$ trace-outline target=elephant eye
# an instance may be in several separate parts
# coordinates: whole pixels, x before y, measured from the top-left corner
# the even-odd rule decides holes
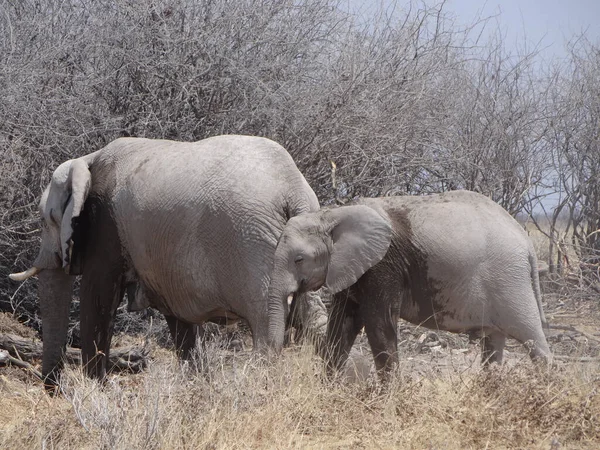
[[[303,261],[303,257],[302,255],[298,255],[294,260],[295,263],[298,264],[302,262]]]

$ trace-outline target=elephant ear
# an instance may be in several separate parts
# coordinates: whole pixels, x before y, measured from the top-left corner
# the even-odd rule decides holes
[[[333,244],[329,262],[326,280],[326,284],[332,292],[336,293],[352,285],[370,268],[382,260],[388,250],[391,241],[392,231],[390,223],[373,209],[363,205],[341,207],[328,212],[331,216],[332,223],[331,234]]]
[[[75,226],[82,211],[91,186],[91,174],[87,165],[83,160],[76,159],[71,162],[67,185],[64,187],[70,191],[63,210],[60,232],[63,268],[67,274],[76,274],[80,271],[72,266],[73,259],[73,247],[74,241],[73,237]]]

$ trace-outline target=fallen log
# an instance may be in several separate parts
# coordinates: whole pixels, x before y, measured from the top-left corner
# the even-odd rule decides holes
[[[0,363],[3,361],[31,369],[29,362],[42,358],[42,343],[36,339],[26,338],[13,334],[4,334],[0,333],[0,349],[6,350],[11,358],[0,358]],[[137,373],[143,370],[147,365],[148,355],[148,351],[146,347],[126,347],[111,349],[109,356],[108,371],[117,372],[122,372]],[[67,346],[65,357],[65,362],[69,364],[81,364],[81,350]],[[26,366],[14,362],[18,361],[29,364]]]
[[[34,368],[30,363],[20,360],[11,356],[7,350],[0,350],[0,366],[9,364],[17,366],[25,369],[31,372],[38,378],[41,380],[43,380],[41,373]]]

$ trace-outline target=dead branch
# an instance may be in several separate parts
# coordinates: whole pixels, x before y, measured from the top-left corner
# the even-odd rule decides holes
[[[594,336],[580,330],[575,327],[576,326],[571,325],[567,325],[549,324],[548,328],[551,329],[567,330],[578,334],[588,339],[593,341],[600,342],[600,338]]]
[[[0,365],[6,365],[11,364],[28,370],[35,375],[38,379],[43,380],[42,374],[38,371],[30,364],[24,361],[18,359],[11,356],[7,350],[0,350]]]
[[[7,351],[10,358],[0,358],[0,364],[9,362],[18,366],[33,370],[29,361],[40,359],[42,356],[42,343],[37,340],[24,338],[13,334],[0,334],[0,349]],[[141,371],[147,366],[148,352],[147,348],[143,347],[127,347],[112,349],[109,355],[109,361],[108,365],[109,371],[137,373]],[[81,352],[79,349],[68,347],[65,354],[65,362],[69,364],[81,364]]]
[[[576,362],[587,363],[585,362],[591,363],[600,362],[600,357],[590,357],[584,356],[576,357],[565,355],[553,355],[553,359],[557,361],[566,362]]]

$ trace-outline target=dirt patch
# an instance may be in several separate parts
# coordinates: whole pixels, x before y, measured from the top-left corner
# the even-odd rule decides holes
[[[33,385],[39,387],[40,380],[32,373],[28,370],[25,370],[21,368],[12,366],[0,366],[0,384],[7,379],[17,382],[26,383],[24,384]]]
[[[479,368],[481,363],[481,349],[479,340],[471,341],[467,335],[427,329],[400,320],[398,327],[398,348],[400,355],[400,371],[413,379],[433,372],[441,374],[449,371],[475,369]],[[574,362],[581,358],[581,364],[596,363],[600,360],[600,311],[597,304],[564,300],[554,296],[547,296],[545,310],[549,327],[544,331],[553,354],[559,357],[557,364],[561,364],[561,357],[569,358]],[[352,350],[345,372],[347,379],[351,381],[364,380],[374,375],[373,360],[366,335],[363,330],[359,335]],[[522,364],[531,364],[526,349],[517,340],[507,339],[504,355],[504,364],[510,367]]]

